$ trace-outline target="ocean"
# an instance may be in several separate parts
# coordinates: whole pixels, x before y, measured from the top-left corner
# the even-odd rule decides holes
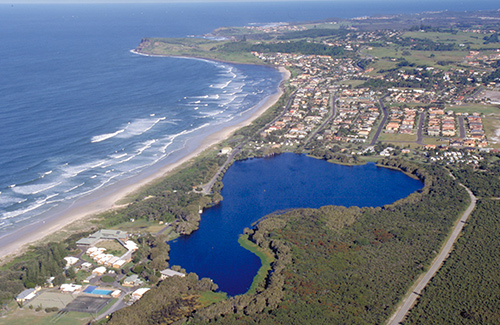
[[[207,33],[220,26],[240,26],[256,23],[317,20],[332,17],[351,17],[389,13],[403,13],[446,9],[461,10],[494,9],[499,6],[493,1],[462,2],[454,1],[408,3],[402,2],[334,1],[330,2],[202,3],[135,4],[119,5],[20,5],[0,4],[0,45],[2,68],[0,75],[0,238],[27,224],[40,220],[99,190],[172,161],[189,152],[207,135],[242,119],[257,105],[276,92],[281,76],[275,69],[261,66],[239,65],[193,59],[144,57],[131,53],[143,37],[182,37]]]

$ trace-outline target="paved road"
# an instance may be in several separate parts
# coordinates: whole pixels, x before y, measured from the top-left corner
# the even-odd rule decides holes
[[[386,108],[383,103],[383,99],[389,95],[385,95],[379,99],[379,102],[384,116],[370,144],[371,145],[375,145],[381,132],[387,121],[388,117],[387,109]]]
[[[463,228],[470,214],[474,210],[476,203],[476,198],[468,188],[460,184],[462,186],[466,189],[471,199],[471,203],[460,219],[460,220],[455,227],[451,235],[442,248],[438,256],[436,257],[427,273],[419,280],[416,286],[409,296],[404,300],[403,304],[389,320],[387,324],[396,325],[402,322],[411,308],[415,303],[417,298],[420,296],[422,291],[431,279],[437,272],[446,258],[448,257],[458,236]]]
[[[308,142],[312,139],[322,130],[323,130],[326,125],[331,122],[331,120],[335,117],[336,113],[336,95],[334,94],[330,100],[330,104],[331,110],[330,114],[320,126],[310,134],[306,141],[304,141],[304,146],[308,144]]]
[[[119,298],[107,311],[100,315],[95,318],[95,321],[98,321],[110,315],[114,312],[126,307],[126,303],[123,300],[123,296]]]
[[[459,124],[460,138],[465,138],[466,132],[465,134],[464,120],[463,116],[459,116],[458,118]]]
[[[423,127],[426,115],[426,113],[424,112],[422,112],[419,117],[419,120],[417,130],[417,144],[422,145],[423,145]]]

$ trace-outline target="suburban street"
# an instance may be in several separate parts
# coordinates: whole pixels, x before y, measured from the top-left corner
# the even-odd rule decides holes
[[[397,310],[389,320],[387,324],[394,325],[401,323],[404,319],[409,311],[415,303],[417,298],[421,295],[422,291],[431,279],[437,272],[445,260],[449,255],[453,247],[453,245],[457,239],[471,213],[475,208],[477,199],[469,189],[463,185],[459,184],[466,189],[471,199],[471,202],[466,211],[464,212],[449,238],[444,245],[427,272],[423,277],[421,277],[414,289],[404,301],[400,308]]]
[[[386,107],[384,106],[383,99],[388,95],[385,95],[379,99],[380,106],[382,110],[383,116],[383,118],[379,125],[379,126],[370,144],[370,145],[374,145],[377,143],[378,139],[379,136],[387,121],[388,117],[388,115]]]

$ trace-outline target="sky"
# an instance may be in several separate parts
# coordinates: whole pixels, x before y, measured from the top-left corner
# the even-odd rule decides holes
[[[176,2],[180,3],[185,2],[260,2],[258,1],[266,2],[289,1],[305,1],[303,0],[0,0],[0,4],[24,4],[28,3],[33,4],[48,4],[77,3],[75,4],[94,3],[92,4],[99,3],[169,3]],[[325,1],[329,2],[334,0],[312,0],[315,1]]]
[[[22,4],[26,3],[35,4],[45,4],[52,3],[50,4],[61,3],[100,3],[154,3],[191,2],[253,2],[262,1],[266,2],[285,1],[305,1],[303,0],[0,0],[0,4]],[[316,1],[333,1],[331,0],[313,0]]]

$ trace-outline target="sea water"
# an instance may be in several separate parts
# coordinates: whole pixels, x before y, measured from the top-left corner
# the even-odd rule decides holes
[[[220,26],[242,26],[254,23],[317,20],[333,17],[352,17],[388,13],[402,13],[426,10],[464,10],[493,9],[498,6],[494,1],[396,2],[392,1],[368,2],[329,2],[209,3],[185,3],[106,5],[34,5],[0,4],[0,48],[2,67],[0,74],[0,237],[49,214],[57,208],[119,181],[144,172],[148,168],[182,156],[195,147],[195,139],[234,123],[276,90],[282,76],[272,68],[177,58],[155,58],[139,56],[130,52],[145,36],[182,37],[207,33]]]

